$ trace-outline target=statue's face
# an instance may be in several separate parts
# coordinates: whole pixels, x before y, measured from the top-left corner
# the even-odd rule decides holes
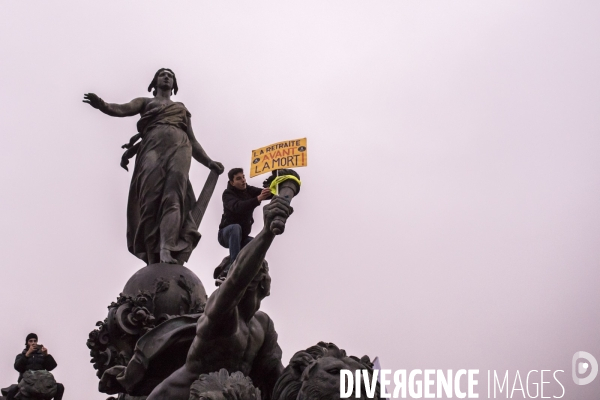
[[[162,89],[167,90],[172,90],[174,82],[174,78],[173,74],[169,71],[165,70],[162,70],[159,74],[157,78],[157,86]]]
[[[246,291],[248,292],[252,292],[256,291],[261,284],[265,278],[265,272],[261,270],[262,271],[256,274],[256,275],[251,282],[247,287]]]

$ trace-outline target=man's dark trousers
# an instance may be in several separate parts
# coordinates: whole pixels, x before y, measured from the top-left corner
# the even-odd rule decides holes
[[[218,242],[224,247],[229,249],[230,253],[230,263],[223,269],[223,274],[226,274],[237,257],[241,249],[254,238],[250,236],[242,237],[242,227],[238,224],[231,224],[219,230],[218,235]]]

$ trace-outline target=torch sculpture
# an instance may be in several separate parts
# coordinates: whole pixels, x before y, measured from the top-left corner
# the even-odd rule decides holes
[[[263,188],[270,188],[272,193],[281,197],[287,200],[291,203],[291,201],[300,191],[301,182],[298,173],[290,169],[283,169],[279,170],[273,171],[271,176],[263,182]],[[277,235],[279,235],[285,231],[285,221],[280,218],[275,218],[271,223],[271,231]]]

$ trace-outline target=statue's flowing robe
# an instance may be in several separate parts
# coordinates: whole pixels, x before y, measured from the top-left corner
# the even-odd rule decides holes
[[[143,113],[137,125],[141,138],[130,188],[127,212],[127,240],[129,252],[148,263],[149,253],[158,254],[162,248],[170,250],[173,257],[182,262],[187,261],[192,251],[201,238],[190,212],[196,202],[193,190],[188,178],[192,155],[192,146],[187,134],[187,124],[191,115],[182,103],[172,103],[152,108]]]

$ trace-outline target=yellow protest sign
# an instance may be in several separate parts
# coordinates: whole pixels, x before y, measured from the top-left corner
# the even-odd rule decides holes
[[[251,161],[250,176],[251,177],[276,170],[287,168],[294,168],[307,166],[307,138],[284,141],[272,144],[252,151]]]
[[[308,164],[308,153],[306,145],[306,138],[301,139],[289,140],[282,142],[274,143],[268,146],[262,147],[260,149],[252,150],[252,157],[250,160],[250,178],[254,177],[258,175],[273,171],[277,169],[304,167]]]

